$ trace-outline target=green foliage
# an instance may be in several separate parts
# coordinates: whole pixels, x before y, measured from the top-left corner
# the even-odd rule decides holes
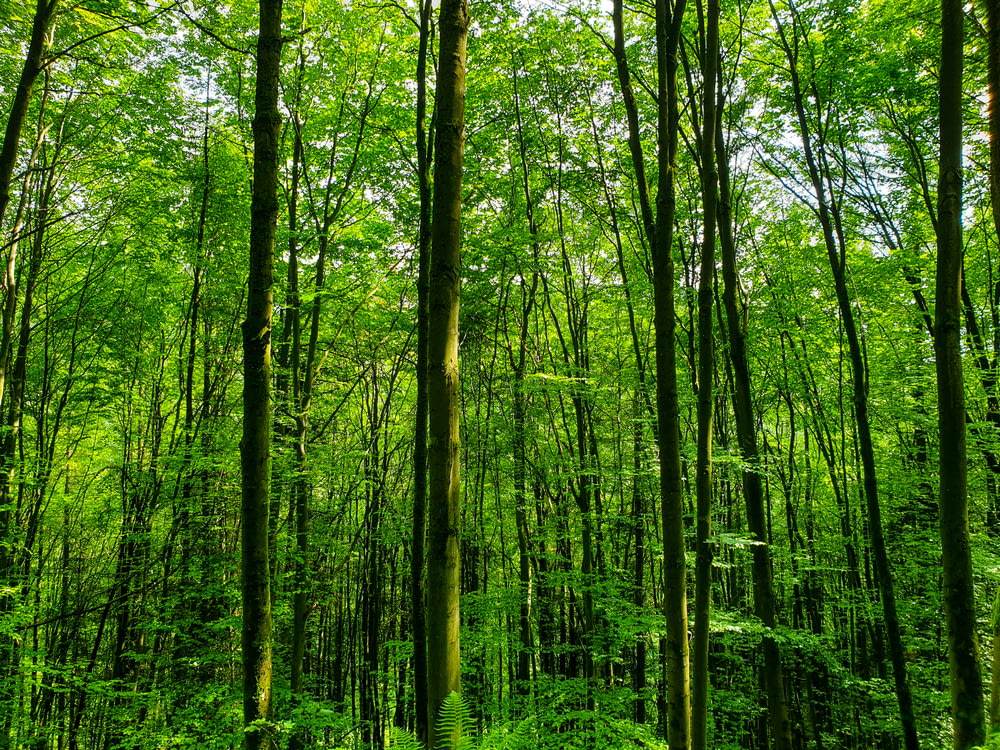
[[[15,436],[10,501],[0,505],[0,666],[0,722],[15,745],[233,748],[241,739],[239,549],[240,324],[245,304],[256,4],[250,0],[193,0],[150,21],[167,3],[89,0],[59,8],[52,52],[31,103],[0,239],[0,267],[14,248],[14,285],[0,285],[11,323],[0,437]],[[463,686],[440,716],[466,750],[659,747],[661,565],[651,266],[614,64],[608,13],[593,1],[549,8],[494,0],[474,4],[468,94],[462,319]],[[932,302],[938,41],[933,1],[776,0],[774,7],[799,56],[787,62],[768,3],[723,2],[724,132],[733,172],[735,232],[760,454],[751,467],[766,484],[773,581],[781,625],[770,632],[755,616],[750,562],[762,545],[749,537],[741,493],[744,462],[733,422],[726,346],[719,347],[715,459],[715,609],[711,626],[712,748],[759,746],[761,644],[773,634],[792,679],[787,687],[809,743],[858,750],[892,743],[896,720],[872,573],[843,334],[803,157],[790,78],[793,67],[808,92],[804,116],[822,147],[864,343],[882,509],[923,745],[947,736],[947,668],[940,625],[933,359],[918,296]],[[414,174],[416,1],[370,6],[326,0],[285,0],[279,228],[274,293],[273,591],[276,648],[275,729],[284,743],[299,731],[310,748],[363,748],[366,730],[386,732],[395,747],[417,750],[414,738],[388,725],[413,721],[413,653],[408,578],[412,515],[417,206]],[[984,41],[969,41],[966,287],[982,344],[967,337],[972,548],[983,626],[998,578],[996,457],[997,247],[988,194]],[[683,449],[692,460],[699,202],[697,14],[685,18],[684,118],[676,200],[677,339]],[[655,185],[655,39],[648,6],[625,6],[624,31],[650,185]],[[8,113],[26,45],[32,2],[0,2],[0,113]],[[11,412],[13,364],[34,238],[41,238],[38,284],[26,327],[23,414]],[[306,675],[301,696],[288,689],[292,594],[308,592]],[[308,408],[293,403],[312,323],[318,332],[313,391]],[[298,550],[292,490],[303,478],[310,509],[309,552]],[[288,288],[292,242],[298,254],[298,294]],[[296,303],[303,323],[296,343],[287,321]],[[524,435],[514,435],[514,397],[524,409]],[[520,381],[512,373],[523,334],[526,360]],[[645,675],[635,675],[638,643],[647,645]],[[512,678],[521,655],[529,657],[529,680]],[[590,532],[595,555],[584,570],[584,529]],[[317,289],[319,247],[325,247],[325,283]],[[593,630],[586,632],[584,596],[594,605]],[[646,725],[633,723],[638,697],[645,701]],[[646,557],[636,573],[637,539]]]
[[[579,710],[563,710],[540,707],[541,714],[516,721],[494,723],[480,736],[476,735],[470,709],[464,698],[453,692],[444,702],[437,727],[441,733],[455,738],[455,742],[443,746],[441,750],[553,750],[598,747],[643,747],[652,750],[666,750],[667,744],[653,736],[648,728],[598,712]],[[426,750],[413,735],[393,726],[389,731],[389,747],[395,750]]]
[[[388,735],[388,747],[393,750],[425,750],[424,745],[417,740],[412,734],[394,726],[389,728]]]
[[[986,745],[981,746],[977,746],[969,749],[972,750],[1000,750],[1000,734],[992,733],[987,737]]]

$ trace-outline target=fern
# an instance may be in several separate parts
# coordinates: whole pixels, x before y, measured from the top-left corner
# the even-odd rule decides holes
[[[478,750],[537,750],[536,721],[533,717],[528,717],[517,722],[505,722],[488,729],[480,741]]]
[[[390,727],[388,734],[388,747],[394,750],[425,750],[423,744],[418,741],[412,734],[396,727]]]
[[[436,727],[438,736],[442,738],[443,744],[439,745],[438,750],[475,750],[476,744],[474,736],[470,711],[465,701],[459,693],[452,691],[445,699],[439,712]]]
[[[453,690],[444,701],[439,712],[436,727],[438,736],[442,738],[437,750],[477,750],[479,743],[475,740],[472,719],[468,706],[460,694]],[[388,736],[389,742],[388,747],[394,750],[425,750],[424,745],[410,733],[395,727],[390,727]]]

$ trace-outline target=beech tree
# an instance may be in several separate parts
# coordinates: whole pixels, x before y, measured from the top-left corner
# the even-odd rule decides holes
[[[985,741],[985,722],[982,693],[982,679],[975,626],[975,605],[968,525],[964,386],[960,348],[960,294],[962,270],[962,108],[960,103],[963,60],[963,9],[944,0],[941,5],[942,23],[940,97],[940,158],[939,162],[935,326],[935,357],[937,376],[940,443],[940,516],[944,578],[944,601],[947,620],[953,723],[953,745],[957,750],[980,745]]]
[[[427,618],[427,722],[430,747],[448,746],[458,731],[443,722],[442,709],[449,694],[460,692],[459,634],[460,554],[459,546],[461,518],[459,474],[459,315],[461,264],[462,177],[463,173],[466,42],[469,24],[469,7],[463,0],[451,0],[441,5],[439,31],[440,42],[435,102],[434,188],[431,218],[430,264],[428,280],[427,355],[428,443]]]

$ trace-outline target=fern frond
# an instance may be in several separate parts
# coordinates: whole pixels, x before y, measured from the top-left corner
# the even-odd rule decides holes
[[[436,727],[438,736],[442,738],[442,742],[437,750],[474,750],[475,744],[471,716],[467,705],[459,693],[453,691],[445,698],[438,715]]]
[[[397,727],[390,727],[388,734],[388,747],[394,750],[425,750],[423,744],[416,739],[412,734]]]
[[[478,750],[536,750],[538,746],[536,721],[532,716],[513,723],[507,722],[500,725],[495,725],[486,731],[481,739]]]

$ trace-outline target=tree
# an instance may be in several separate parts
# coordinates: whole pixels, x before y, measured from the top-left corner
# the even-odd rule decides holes
[[[254,159],[246,317],[242,325],[244,361],[243,410],[243,435],[241,443],[242,503],[241,507],[243,624],[242,629],[243,707],[247,750],[277,747],[270,725],[272,706],[272,624],[268,529],[269,509],[271,406],[270,400],[271,318],[275,235],[278,212],[277,187],[281,117],[278,107],[279,72],[282,46],[281,25],[282,0],[261,0],[259,6],[259,35],[257,40],[255,109],[253,123]]]
[[[707,747],[707,733],[709,678],[709,635],[711,614],[712,560],[712,506],[713,486],[712,451],[713,447],[715,357],[713,320],[715,311],[716,237],[718,201],[718,174],[716,154],[718,60],[719,56],[719,7],[716,0],[710,0],[704,8],[699,4],[699,18],[704,18],[704,47],[702,51],[703,92],[700,143],[703,242],[701,252],[698,287],[698,375],[696,496],[697,500],[695,621],[694,628],[692,670],[692,749],[703,750]]]
[[[838,311],[848,348],[851,375],[852,403],[862,469],[863,489],[873,561],[879,590],[904,740],[908,750],[917,750],[919,745],[907,672],[892,574],[885,539],[869,408],[869,369],[847,281],[847,251],[840,200],[830,165],[830,144],[826,142],[826,128],[830,123],[828,112],[821,109],[816,123],[811,124],[807,110],[807,96],[820,101],[824,95],[816,78],[801,79],[799,71],[802,25],[796,7],[790,6],[792,40],[772,1],[770,8],[778,30],[780,44],[788,63],[792,86],[794,111],[810,185],[833,279]]]
[[[417,88],[415,142],[417,152],[416,161],[419,207],[417,238],[418,253],[416,362],[417,400],[415,407],[413,469],[414,473],[410,581],[410,605],[414,646],[413,665],[414,705],[416,735],[421,742],[427,743],[429,737],[426,623],[425,592],[424,579],[427,491],[428,435],[428,349],[429,283],[431,240],[431,150],[427,142],[427,65],[432,27],[432,6],[430,0],[420,2],[417,25],[419,37],[416,66]]]
[[[687,594],[684,533],[684,510],[676,370],[673,236],[676,199],[674,178],[678,135],[677,54],[685,0],[679,0],[671,6],[666,0],[656,0],[657,75],[657,183],[655,232],[649,243],[652,249],[655,335],[656,398],[664,565],[664,607],[666,618],[667,710],[667,734],[671,750],[685,750],[691,746],[690,707],[690,668],[687,626]]]
[[[939,493],[944,597],[951,682],[953,748],[964,750],[985,742],[985,722],[976,630],[975,604],[968,522],[965,405],[961,350],[962,202],[962,121],[961,88],[963,69],[964,16],[960,2],[941,0],[942,29],[940,91],[940,152],[937,209],[937,257],[934,343],[938,390],[938,420],[940,439]]]
[[[3,142],[0,148],[0,224],[2,224],[10,199],[10,194],[13,171],[16,163],[22,130],[28,111],[34,84],[43,67],[43,57],[48,45],[51,26],[58,0],[36,0],[36,3],[29,44],[5,128]]]
[[[435,105],[434,186],[431,225],[431,255],[428,285],[428,457],[427,612],[427,701],[430,747],[440,747],[451,741],[451,732],[438,721],[442,707],[449,694],[460,691],[459,634],[460,549],[459,420],[458,323],[461,269],[461,229],[466,45],[469,23],[469,9],[465,0],[448,0],[441,4],[439,28],[440,41]]]

